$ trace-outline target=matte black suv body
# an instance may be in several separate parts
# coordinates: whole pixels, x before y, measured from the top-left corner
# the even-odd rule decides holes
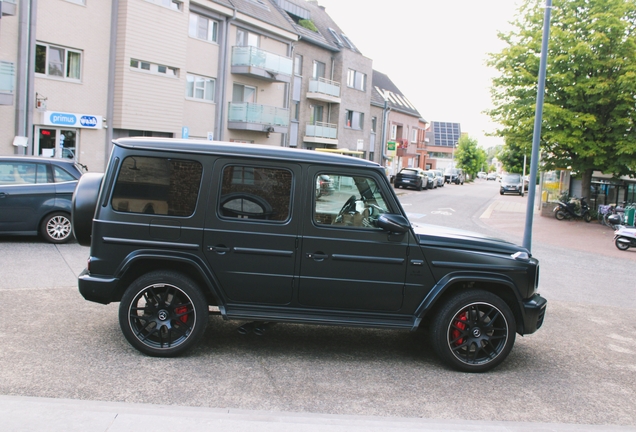
[[[119,319],[123,334],[134,347],[150,356],[176,356],[190,347],[202,336],[207,324],[210,307],[225,319],[353,326],[414,330],[424,324],[431,327],[432,347],[445,362],[462,371],[481,372],[497,366],[511,351],[516,334],[534,333],[543,323],[546,302],[537,292],[539,263],[525,249],[503,241],[441,227],[410,225],[380,165],[351,157],[265,146],[146,138],[116,140],[105,176],[85,173],[76,190],[73,205],[74,232],[80,243],[91,246],[88,266],[79,277],[79,291],[88,300],[105,304],[120,300]],[[328,175],[334,191],[326,196],[318,193],[315,183],[320,175]]]

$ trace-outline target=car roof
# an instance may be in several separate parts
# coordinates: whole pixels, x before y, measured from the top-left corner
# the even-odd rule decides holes
[[[49,163],[50,162],[63,164],[74,165],[75,161],[68,159],[54,158],[41,156],[19,155],[13,155],[9,156],[0,156],[0,160],[5,161],[31,162]]]
[[[257,144],[247,144],[216,141],[185,139],[145,137],[141,138],[121,138],[113,141],[114,145],[129,149],[139,149],[172,152],[235,156],[243,156],[276,159],[283,159],[287,161],[312,162],[353,166],[380,167],[377,163],[354,157],[308,150]]]

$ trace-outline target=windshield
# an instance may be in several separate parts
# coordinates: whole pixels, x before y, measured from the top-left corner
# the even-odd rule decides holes
[[[458,170],[454,168],[447,168],[445,172],[447,174],[457,174]]]
[[[521,181],[521,176],[518,174],[510,174],[504,176],[503,181],[507,183],[520,183]]]

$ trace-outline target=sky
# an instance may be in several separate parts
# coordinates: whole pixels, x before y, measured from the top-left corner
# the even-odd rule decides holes
[[[326,7],[326,11],[363,55],[372,59],[374,69],[387,75],[407,98],[414,104],[423,118],[430,121],[457,122],[470,137],[476,139],[482,148],[503,144],[502,138],[485,136],[489,132],[495,131],[496,126],[483,111],[492,108],[490,93],[491,80],[496,74],[496,70],[485,65],[488,53],[499,52],[506,45],[496,37],[499,31],[507,32],[518,8],[519,0],[339,0],[318,0],[319,4]]]

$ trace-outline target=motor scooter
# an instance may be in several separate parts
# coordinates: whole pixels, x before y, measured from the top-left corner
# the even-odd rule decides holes
[[[567,203],[558,200],[555,208],[554,209],[556,220],[573,219],[581,218],[587,222],[591,222],[591,216],[589,207],[583,196],[581,199],[573,198]]]
[[[615,245],[619,250],[626,251],[631,247],[636,248],[636,227],[628,227],[623,225],[619,225],[617,230],[614,233],[614,241]]]

